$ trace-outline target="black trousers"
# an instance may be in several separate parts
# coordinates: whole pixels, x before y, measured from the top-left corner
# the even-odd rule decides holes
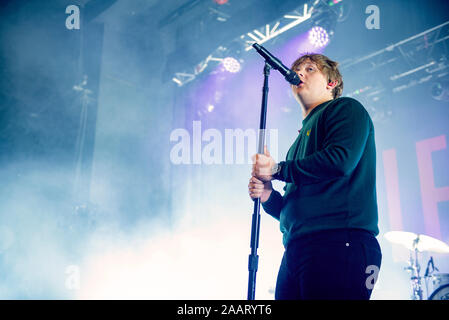
[[[367,231],[359,229],[335,229],[316,232],[299,237],[288,244],[283,256],[276,284],[275,300],[369,300],[380,268],[382,255],[378,241],[372,234]]]

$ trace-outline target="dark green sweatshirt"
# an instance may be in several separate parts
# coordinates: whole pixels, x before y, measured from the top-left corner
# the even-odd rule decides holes
[[[265,211],[280,221],[280,228],[283,234],[283,243],[286,247],[289,241],[301,235],[326,229],[357,228],[368,230],[374,235],[379,234],[376,188],[376,154],[373,122],[365,109],[355,98],[342,97],[321,104],[314,108],[302,122],[302,127],[296,140],[287,152],[286,161],[281,162],[280,180],[286,182],[283,196],[274,189],[269,198],[263,205]]]

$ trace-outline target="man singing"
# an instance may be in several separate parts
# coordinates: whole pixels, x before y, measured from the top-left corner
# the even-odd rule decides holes
[[[253,172],[248,186],[251,199],[260,198],[265,211],[279,221],[285,249],[277,278],[275,299],[369,299],[381,264],[381,250],[375,236],[379,233],[376,188],[376,156],[374,127],[371,118],[363,106],[355,99],[341,96],[343,88],[342,77],[338,69],[338,63],[321,54],[306,54],[297,59],[291,66],[303,82],[292,88],[295,98],[301,106],[303,114],[302,127],[296,140],[290,148],[284,161],[276,163],[265,147],[265,154],[256,154],[253,158]],[[284,195],[273,189],[271,182],[274,178],[285,182]]]

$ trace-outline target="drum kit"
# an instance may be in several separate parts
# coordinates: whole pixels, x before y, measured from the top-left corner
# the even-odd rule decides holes
[[[434,264],[432,255],[428,262],[424,275],[421,275],[421,267],[419,263],[419,253],[423,252],[436,253],[449,253],[449,245],[435,238],[425,235],[402,231],[390,231],[385,234],[385,238],[392,243],[399,244],[407,248],[410,252],[409,266],[405,268],[411,275],[412,295],[412,300],[423,300],[424,296],[423,287],[425,283],[426,291],[426,296],[428,300],[449,300],[449,274],[445,273],[439,273],[438,268]]]

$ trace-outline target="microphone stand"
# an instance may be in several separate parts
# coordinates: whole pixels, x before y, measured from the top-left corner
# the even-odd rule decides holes
[[[257,255],[257,251],[259,242],[260,220],[260,198],[256,198],[254,201],[254,209],[252,217],[251,238],[250,244],[251,250],[249,257],[248,267],[249,273],[247,300],[254,300],[255,298],[256,275],[258,268],[258,262],[259,256]],[[266,122],[267,105],[268,91],[269,91],[268,82],[271,66],[265,61],[264,72],[264,81],[262,93],[262,98],[259,130],[258,153],[263,155],[264,151]]]

